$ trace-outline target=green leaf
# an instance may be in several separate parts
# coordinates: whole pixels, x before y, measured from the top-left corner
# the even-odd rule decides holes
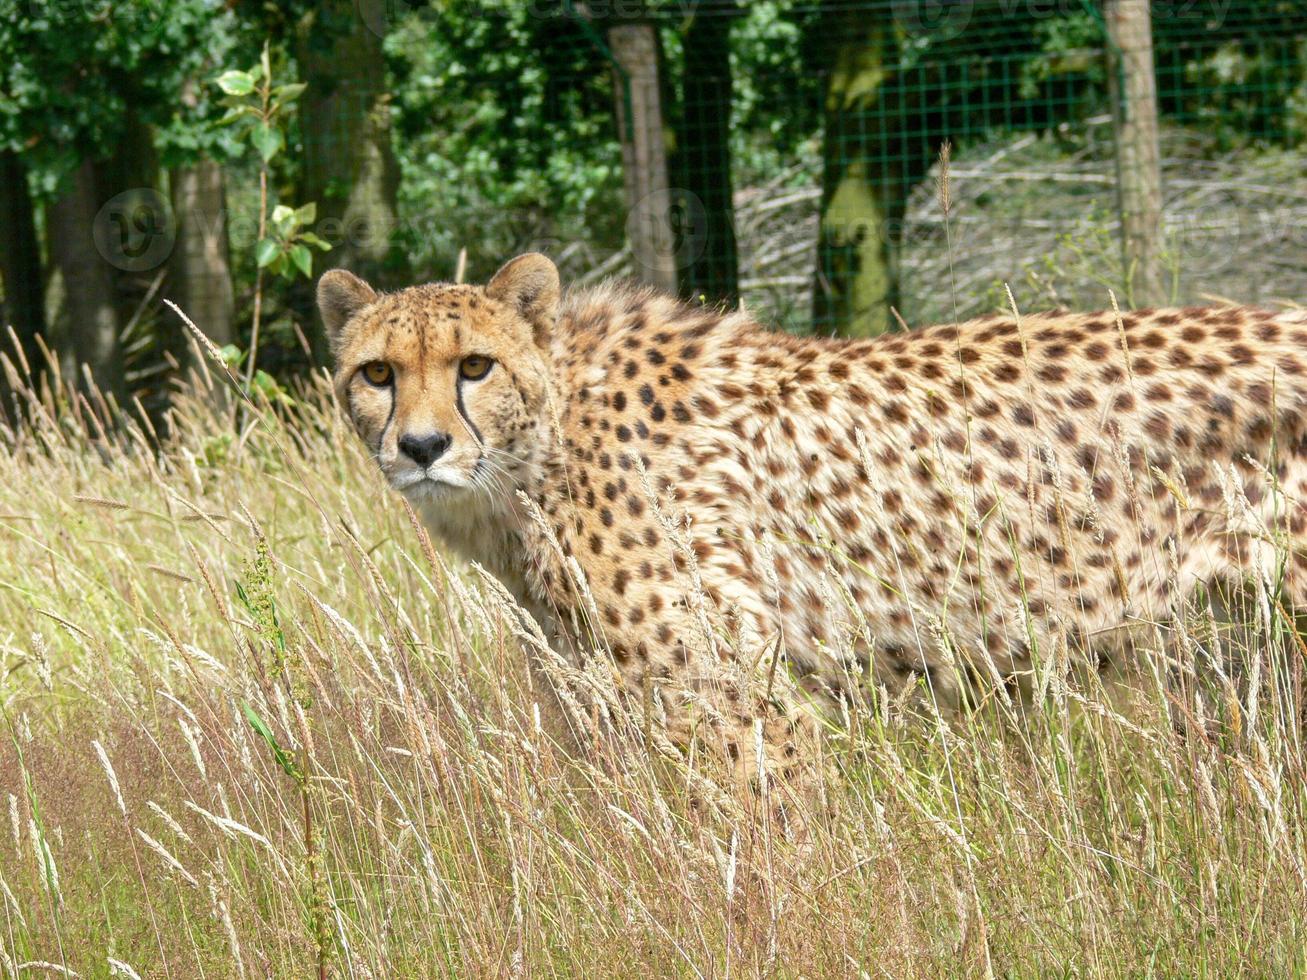
[[[312,257],[311,253],[307,247],[301,244],[296,244],[291,247],[289,254],[291,260],[307,279],[312,277]]]
[[[294,210],[296,221],[299,226],[312,225],[316,220],[316,202],[310,202]]]
[[[280,130],[264,122],[259,122],[251,132],[251,139],[265,164],[271,161],[284,145],[284,141]]]
[[[330,251],[332,247],[331,244],[322,239],[312,232],[303,232],[298,236],[300,241],[324,251]]]
[[[220,348],[218,352],[224,364],[230,367],[236,367],[244,360],[245,352],[233,344],[228,344]]]
[[[275,760],[285,773],[293,779],[300,780],[300,773],[298,767],[288,753],[279,746],[273,733],[269,727],[247,702],[242,702],[242,708],[247,720],[256,733],[262,738],[272,752]],[[264,372],[256,372],[256,377]]]
[[[256,371],[251,383],[252,389],[270,400],[275,400],[289,403],[290,399],[275,378],[260,369]],[[284,643],[281,648],[284,654]]]
[[[223,117],[216,121],[215,126],[220,127],[230,126],[239,121],[247,115],[253,112],[252,108],[248,106],[239,106],[228,111]]]
[[[272,265],[281,254],[281,243],[274,238],[264,238],[256,245],[256,257],[258,268],[264,268]]]
[[[275,276],[284,276],[287,269],[287,257],[285,253],[281,251],[269,265],[269,269]]]
[[[283,106],[295,101],[304,92],[307,87],[307,83],[291,83],[286,85],[278,86],[274,91],[274,100]]]
[[[275,206],[271,215],[272,222],[279,232],[284,236],[288,234],[294,226],[295,210],[285,205],[280,204]]]
[[[260,66],[262,76],[265,82],[270,82],[272,77],[270,59],[269,45],[266,40],[261,53]]]
[[[224,93],[231,96],[246,96],[254,91],[254,81],[248,73],[237,70],[230,70],[219,76],[215,82]]]

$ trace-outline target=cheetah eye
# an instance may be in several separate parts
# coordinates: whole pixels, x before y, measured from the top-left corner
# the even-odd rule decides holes
[[[373,386],[382,387],[390,385],[393,380],[394,374],[392,367],[387,363],[380,361],[374,361],[366,364],[362,367],[361,372],[366,381]]]
[[[459,367],[459,374],[462,379],[474,381],[484,378],[489,372],[494,362],[488,357],[477,355],[470,355],[461,361]]]

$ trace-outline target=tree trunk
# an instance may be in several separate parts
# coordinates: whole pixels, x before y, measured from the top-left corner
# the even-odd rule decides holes
[[[681,283],[682,295],[737,306],[739,299],[737,250],[734,223],[730,141],[732,78],[730,63],[730,33],[732,16],[715,10],[695,16],[683,38],[684,61],[682,102],[676,158],[680,184],[690,195],[675,216],[684,226],[672,229],[678,236],[678,251],[685,250]]]
[[[1150,9],[1146,0],[1105,0],[1104,16],[1108,32],[1108,78],[1116,141],[1118,187],[1123,249],[1129,303],[1135,306],[1162,305],[1168,298],[1160,252],[1162,202],[1156,80],[1154,72]]]
[[[123,131],[110,158],[95,161],[96,194],[101,207],[110,200],[123,201],[125,194],[132,203],[121,211],[127,221],[126,239],[118,241],[124,254],[110,258],[109,269],[114,288],[114,298],[119,324],[127,324],[137,315],[161,269],[167,261],[170,249],[164,242],[171,242],[167,202],[159,192],[161,171],[152,128],[142,121],[135,111],[129,110],[123,121]],[[112,213],[120,213],[116,205]]]
[[[624,185],[628,216],[626,227],[635,262],[636,276],[673,294],[678,288],[676,242],[671,229],[672,198],[669,189],[661,99],[659,46],[654,25],[645,22],[616,24],[608,29],[608,43],[618,68],[615,74],[616,119],[622,146]]]
[[[330,253],[315,253],[315,275],[330,267],[344,267],[375,284],[386,286],[405,272],[390,262],[390,240],[397,224],[398,166],[391,143],[391,124],[382,41],[356,13],[351,0],[329,0],[316,6],[299,29],[297,55],[307,89],[298,103],[304,150],[301,163],[300,203],[316,202],[319,221],[313,231],[333,245]],[[300,312],[308,315],[316,355],[322,363],[328,358],[324,334],[313,310],[311,290],[302,290],[307,300]]]
[[[113,269],[100,254],[93,239],[93,228],[99,207],[95,165],[86,159],[67,177],[65,189],[46,211],[46,223],[51,264],[62,284],[62,320],[66,344],[60,355],[65,372],[82,383],[81,365],[88,366],[94,384],[104,393],[115,395],[121,404],[125,402],[125,382],[115,298]]]
[[[212,160],[202,159],[192,164],[175,167],[171,172],[171,197],[177,236],[170,264],[168,289],[170,297],[207,336],[219,347],[234,342],[234,304],[232,278],[230,272],[224,177],[221,167]],[[184,325],[171,314],[168,322],[175,324],[178,349],[189,349]]]
[[[0,275],[3,291],[3,328],[13,327],[22,354],[35,375],[40,372],[42,364],[35,338],[46,331],[42,286],[41,252],[36,233],[34,212],[23,161],[18,154],[6,150],[0,154]],[[0,342],[0,349],[13,361],[15,353],[7,334]],[[0,375],[0,390],[5,386],[5,379]]]
[[[874,336],[894,326],[890,308],[899,305],[898,263],[907,198],[913,186],[925,176],[935,150],[929,141],[904,131],[913,115],[904,111],[904,103],[913,97],[898,86],[893,74],[898,51],[889,24],[864,11],[835,5],[818,21],[821,35],[837,45],[827,81],[823,143],[823,189],[813,301],[814,327],[821,331],[854,337]]]

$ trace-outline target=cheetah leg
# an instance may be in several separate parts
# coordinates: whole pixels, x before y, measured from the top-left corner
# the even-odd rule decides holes
[[[706,760],[705,770],[724,786],[733,801],[755,816],[769,818],[792,838],[803,836],[816,795],[819,750],[821,743],[820,722],[815,713],[801,702],[780,704],[757,697],[715,695],[709,699],[700,690],[688,696],[667,692],[663,699],[666,710],[666,733],[679,752],[688,757],[698,752]]]
[[[1302,533],[1307,527],[1307,497],[1303,503],[1290,503],[1286,524],[1288,530],[1284,552],[1284,596],[1287,610],[1298,622],[1301,631],[1307,612],[1307,534]]]
[[[1195,662],[1193,650],[1174,650],[1180,665],[1192,664],[1194,677],[1174,677],[1176,695],[1193,717],[1181,729],[1187,732],[1190,724],[1201,715],[1209,737],[1218,733],[1211,721],[1238,710],[1237,703],[1246,700],[1252,653],[1283,657],[1294,641],[1281,630],[1267,634],[1266,611],[1278,620],[1280,610],[1293,618],[1301,635],[1307,627],[1307,486],[1307,458],[1294,454],[1287,459],[1272,491],[1269,475],[1252,474],[1238,490],[1232,522],[1222,533],[1190,546],[1184,576],[1188,601],[1201,583],[1207,598],[1203,616],[1187,618],[1202,656]],[[1239,497],[1255,503],[1251,512],[1237,503]],[[1209,631],[1199,627],[1204,620],[1212,625]]]

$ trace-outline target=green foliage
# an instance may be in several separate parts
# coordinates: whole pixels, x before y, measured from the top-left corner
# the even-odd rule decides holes
[[[256,296],[272,373],[302,360],[294,323],[302,325],[315,250],[325,249],[300,202],[311,196],[325,209],[329,196],[300,190],[303,142],[295,104],[305,85],[289,80],[339,32],[384,29],[395,148],[402,174],[394,266],[417,278],[450,276],[460,248],[468,248],[468,278],[483,279],[508,253],[542,247],[561,261],[566,278],[591,271],[620,247],[626,235],[620,152],[613,122],[614,79],[600,39],[620,4],[373,0],[365,3],[245,0],[130,0],[118,3],[0,1],[0,147],[20,151],[35,190],[48,192],[77,159],[113,154],[131,124],[150,131],[164,167],[205,155],[225,162],[232,228],[261,211],[264,232],[232,239],[236,294],[246,317]],[[885,0],[852,7],[891,26],[896,73],[884,101],[848,130],[847,153],[868,162],[877,178],[912,185],[922,167],[903,177],[903,161],[929,159],[943,133],[963,149],[1014,131],[1055,132],[1070,150],[1089,149],[1083,123],[1106,110],[1102,25],[1093,4],[1018,4],[997,0],[952,5]],[[828,29],[832,15],[851,4],[785,0],[755,2],[650,0],[648,12],[659,24],[666,65],[664,94],[670,144],[685,91],[681,40],[695,18],[731,14],[732,172],[737,191],[812,187],[821,181],[824,98],[845,37]],[[1197,5],[1179,0],[1155,6],[1154,28],[1161,112],[1200,134],[1213,155],[1246,144],[1293,146],[1307,133],[1307,46],[1293,0],[1244,0]],[[795,243],[787,267],[768,270],[795,299],[796,321],[808,318],[807,294],[790,286],[811,271],[811,255]],[[588,30],[574,15],[577,9],[594,18]],[[251,388],[263,384],[251,357]]]
[[[292,755],[280,746],[269,726],[247,702],[242,702],[242,709],[247,721],[268,747],[278,765],[286,775],[301,785],[304,781],[304,773],[295,761]]]
[[[274,81],[269,45],[265,43],[258,64],[248,70],[229,69],[212,80],[225,96],[224,103],[229,111],[218,122],[219,126],[230,127],[256,149],[263,165],[267,166],[285,146],[283,127],[291,106],[306,88],[302,83],[278,84]]]
[[[801,156],[809,155],[817,137],[822,76],[805,69],[803,47],[811,16],[796,8],[794,0],[771,0],[749,5],[732,29],[730,61],[733,79],[732,160],[739,187],[774,177]]]
[[[487,5],[455,0],[407,17],[393,28],[385,43],[393,77],[395,134],[403,177],[400,202],[405,228],[400,246],[409,251],[420,274],[450,276],[459,247],[469,248],[469,277],[487,276],[506,255],[529,246],[559,252],[566,242],[595,240],[617,247],[622,238],[620,153],[612,122],[613,96],[607,65],[592,41],[571,19],[539,16],[542,5],[495,3]]]
[[[271,402],[286,405],[293,405],[293,398],[278,381],[275,377],[262,369],[256,369],[249,380],[248,385],[250,392],[261,396]]]
[[[130,116],[147,125],[170,126],[174,121],[179,95],[186,80],[196,75],[212,52],[225,50],[233,21],[219,0],[134,0],[124,3],[25,2],[21,0],[0,0],[0,147],[19,150],[45,187],[87,155],[108,156],[123,138]]]
[[[258,267],[268,269],[273,275],[292,279],[298,271],[305,278],[312,278],[312,258],[310,247],[328,251],[331,245],[307,229],[316,221],[316,204],[312,202],[297,208],[279,204],[273,208],[269,228],[270,235],[259,241],[256,247],[256,259]]]
[[[273,584],[273,568],[268,544],[265,538],[259,537],[256,542],[255,555],[244,565],[244,581],[236,583],[237,597],[251,617],[254,631],[268,655],[267,668],[273,680],[279,679],[285,670],[287,645],[278,615]]]
[[[265,271],[280,279],[313,278],[312,247],[327,252],[331,245],[308,229],[316,219],[316,201],[296,207],[277,203],[269,213],[270,167],[286,146],[285,128],[291,107],[307,88],[302,82],[280,83],[274,75],[270,45],[265,42],[258,64],[247,70],[230,69],[217,76],[213,82],[223,93],[228,112],[217,125],[231,128],[257,153],[259,164],[258,236],[254,251],[255,264],[254,307],[246,380],[247,387],[275,398],[285,397],[271,377],[254,368],[258,350]]]
[[[267,538],[258,533],[254,558],[245,564],[245,582],[236,585],[238,598],[253,620],[253,629],[267,655],[266,669],[273,685],[284,686],[295,703],[303,747],[296,753],[282,747],[270,726],[246,699],[241,702],[242,712],[249,724],[267,746],[279,768],[295,785],[300,796],[306,886],[302,889],[304,917],[316,949],[320,977],[326,977],[326,966],[334,945],[334,932],[330,917],[330,900],[325,884],[321,858],[322,836],[314,826],[311,746],[309,712],[313,706],[309,675],[299,650],[287,642],[274,594],[272,557]]]
[[[1285,74],[1284,50],[1272,45],[1249,45],[1233,39],[1211,47],[1184,64],[1183,81],[1185,87],[1206,96],[1187,103],[1178,103],[1179,110],[1191,115],[1218,138],[1223,148],[1240,145],[1252,137],[1272,138],[1287,137],[1290,142],[1301,140],[1307,131],[1300,109],[1307,94],[1307,78]],[[1268,105],[1267,94],[1279,94],[1283,100],[1280,105]],[[1300,42],[1293,61],[1302,61],[1302,47]]]
[[[1023,98],[1032,99],[1038,97],[1042,86],[1054,79],[1071,75],[1083,77],[1095,89],[1101,90],[1106,82],[1101,49],[1103,45],[1103,30],[1101,21],[1087,12],[1079,12],[1060,17],[1037,21],[1033,27],[1033,36],[1039,49],[1038,54],[1021,65],[1020,93]]]

